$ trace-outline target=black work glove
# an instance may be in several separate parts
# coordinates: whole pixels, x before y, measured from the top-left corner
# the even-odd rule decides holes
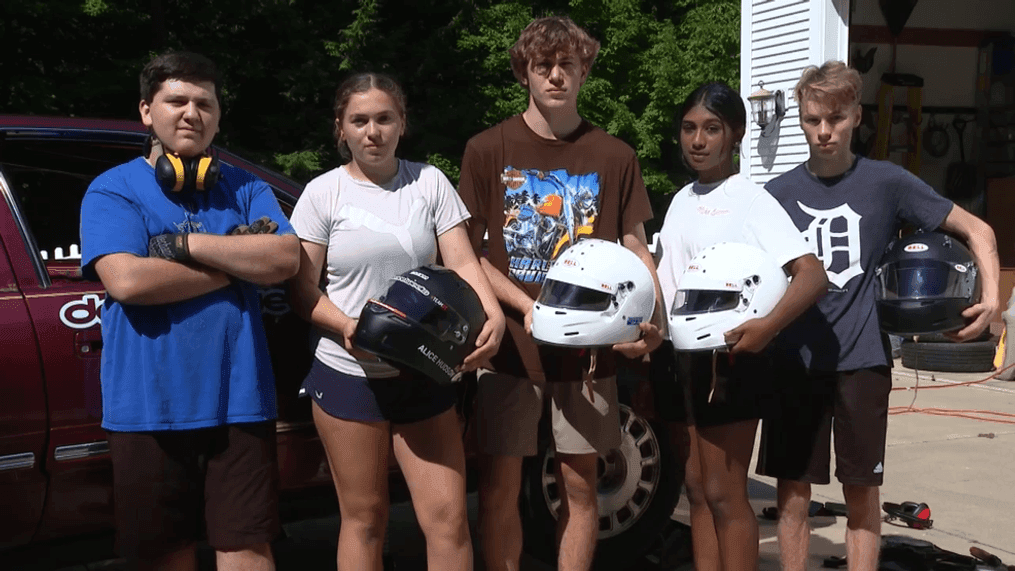
[[[249,225],[239,225],[230,232],[230,235],[243,235],[266,234],[273,234],[278,230],[279,226],[276,222],[272,221],[268,216],[263,216]]]
[[[184,233],[168,233],[152,237],[149,242],[149,247],[148,256],[183,262],[190,260],[191,258],[189,251],[187,238],[188,234]]]

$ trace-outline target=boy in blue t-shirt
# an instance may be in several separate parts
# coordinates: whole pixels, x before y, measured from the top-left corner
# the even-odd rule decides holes
[[[799,353],[807,370],[782,407],[793,414],[764,420],[757,472],[778,478],[779,542],[783,570],[806,570],[810,530],[807,521],[812,483],[829,484],[830,438],[834,429],[837,479],[841,481],[849,515],[846,538],[849,570],[877,570],[880,539],[879,488],[883,480],[889,394],[891,389],[890,358],[887,341],[880,330],[875,302],[874,268],[904,221],[928,232],[938,228],[955,233],[968,243],[982,273],[981,302],[964,310],[968,326],[950,335],[959,342],[975,338],[987,327],[998,308],[999,264],[994,233],[987,224],[942,196],[918,178],[895,164],[858,157],[851,152],[851,138],[861,119],[860,97],[862,85],[859,73],[834,60],[805,70],[794,92],[800,107],[800,122],[811,152],[807,162],[767,183],[766,188],[780,202],[823,263],[829,280],[829,291],[819,302],[784,331],[776,342]]]
[[[272,569],[270,542],[278,532],[274,381],[261,316],[257,286],[278,283],[294,275],[299,266],[299,242],[267,184],[246,171],[219,163],[209,150],[221,118],[219,77],[214,63],[199,54],[176,52],[155,57],[141,72],[140,115],[151,132],[145,155],[101,174],[91,184],[81,204],[82,267],[85,275],[100,279],[107,292],[102,312],[103,348],[101,367],[103,426],[108,432],[112,459],[117,546],[123,556],[143,567],[193,563],[195,542],[202,537],[206,520],[208,542],[216,549],[219,569]]]

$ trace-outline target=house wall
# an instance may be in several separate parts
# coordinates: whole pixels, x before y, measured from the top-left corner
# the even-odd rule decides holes
[[[799,122],[796,103],[792,99],[792,90],[804,68],[833,58],[845,59],[848,10],[848,0],[742,0],[741,53],[741,93],[745,98],[758,89],[759,80],[771,91],[783,90],[787,113],[783,120],[766,128],[764,137],[756,124],[751,123],[742,151],[742,172],[756,182],[763,183],[803,162],[807,158],[808,150]]]

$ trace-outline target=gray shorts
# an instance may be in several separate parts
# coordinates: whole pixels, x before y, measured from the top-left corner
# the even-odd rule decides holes
[[[544,402],[549,401],[552,431],[556,451],[565,454],[607,453],[620,446],[619,410],[616,376],[592,381],[592,394],[586,382],[548,382],[521,378],[491,371],[480,370],[478,377],[476,423],[479,451],[490,455],[513,456],[533,456],[538,451],[538,425],[544,409]]]

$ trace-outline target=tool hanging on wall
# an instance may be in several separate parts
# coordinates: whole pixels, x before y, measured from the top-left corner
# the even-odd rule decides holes
[[[976,187],[976,165],[966,163],[964,139],[964,131],[968,121],[956,115],[951,123],[958,135],[958,143],[960,155],[960,161],[949,165],[946,173],[945,190],[945,195],[952,200],[967,200],[973,197]]]
[[[924,148],[931,157],[938,158],[944,157],[947,153],[950,146],[950,138],[946,124],[939,123],[935,121],[935,117],[931,115],[928,121],[928,125],[923,134]]]

